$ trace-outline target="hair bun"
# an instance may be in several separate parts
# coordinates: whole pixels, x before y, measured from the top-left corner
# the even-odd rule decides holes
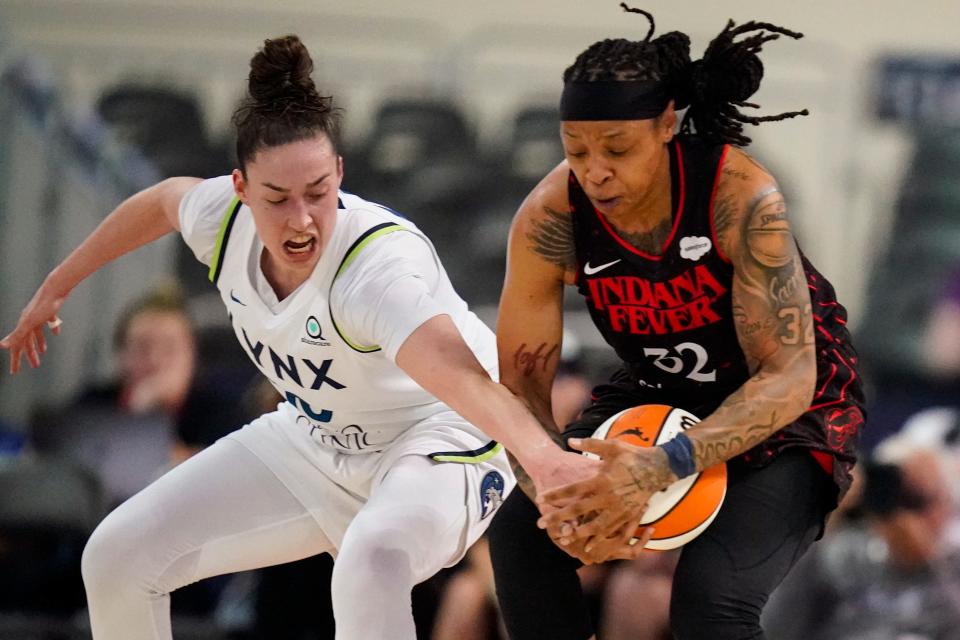
[[[657,49],[658,65],[661,76],[669,83],[677,110],[689,105],[691,98],[691,74],[690,39],[688,35],[677,31],[673,31],[660,35],[650,43]]]
[[[267,104],[285,100],[308,101],[319,97],[311,75],[313,68],[313,61],[306,47],[297,35],[288,35],[281,38],[265,40],[263,47],[251,60],[248,87],[251,98],[258,103]]]
[[[747,101],[759,89],[764,71],[763,63],[755,53],[734,48],[706,52],[700,65],[695,68],[693,83],[696,88],[698,101],[715,104],[722,103],[731,103],[735,104]]]
[[[690,47],[691,41],[687,34],[677,31],[673,31],[662,34],[652,41],[660,53],[662,61],[665,54],[669,57],[663,61],[673,64],[680,64],[689,63],[690,57]]]

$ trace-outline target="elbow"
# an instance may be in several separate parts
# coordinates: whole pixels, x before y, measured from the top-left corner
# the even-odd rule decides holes
[[[809,409],[813,401],[817,383],[817,368],[814,350],[812,346],[795,353],[789,361],[769,361],[760,369],[759,376],[760,380],[766,380],[766,384],[760,383],[768,389],[764,395],[779,406],[777,421],[780,426],[793,422]]]

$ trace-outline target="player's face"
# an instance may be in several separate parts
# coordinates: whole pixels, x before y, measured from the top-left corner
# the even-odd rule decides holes
[[[670,161],[665,146],[672,138],[676,117],[671,105],[663,115],[654,119],[619,121],[564,121],[560,128],[567,162],[594,206],[607,216],[618,217],[641,208],[657,175],[662,175],[663,163]]]
[[[251,209],[257,233],[267,251],[265,258],[273,269],[290,274],[310,275],[335,225],[339,189],[343,175],[342,158],[337,155],[328,137],[322,134],[317,137],[259,150],[247,164],[245,175],[236,169],[233,174],[234,186],[241,201]]]

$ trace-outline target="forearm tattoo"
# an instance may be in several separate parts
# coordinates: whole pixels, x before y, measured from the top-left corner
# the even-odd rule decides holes
[[[812,357],[814,340],[812,315],[804,269],[786,218],[786,208],[782,195],[772,188],[756,197],[741,213],[732,197],[718,197],[714,211],[714,224],[719,244],[728,248],[734,268],[732,311],[737,332],[752,377],[710,416],[689,433],[698,467],[702,469],[726,460],[755,446],[805,410],[809,401],[805,388],[791,372],[803,369],[790,366]],[[760,367],[767,362],[777,362],[778,372],[770,375]]]
[[[542,209],[546,215],[543,219],[532,221],[531,228],[526,235],[531,250],[544,258],[549,262],[567,270],[572,270],[576,268],[576,263],[574,237],[571,216],[570,212],[561,212],[546,206]]]
[[[517,486],[526,494],[531,501],[535,500],[537,494],[535,486],[532,479],[513,454],[508,451],[507,454],[510,465],[514,473],[517,482]]]
[[[514,370],[524,376],[531,376],[540,373],[544,373],[548,371],[548,366],[556,355],[559,360],[560,344],[555,344],[548,346],[547,342],[540,343],[536,348],[530,347],[524,341],[513,354]]]

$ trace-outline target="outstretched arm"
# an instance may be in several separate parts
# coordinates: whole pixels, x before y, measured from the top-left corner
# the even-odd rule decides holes
[[[0,347],[9,350],[11,358],[10,371],[13,375],[19,371],[21,359],[24,355],[34,369],[40,365],[40,357],[46,349],[43,325],[50,322],[53,333],[58,334],[57,313],[69,294],[81,281],[107,263],[174,230],[179,230],[178,209],[184,194],[200,180],[193,178],[171,178],[135,194],[120,205],[62,262],[50,273],[23,311],[14,330],[0,342]]]
[[[405,341],[397,353],[396,362],[412,379],[504,446],[528,474],[528,481],[536,491],[563,485],[583,477],[597,465],[581,455],[563,451],[548,435],[523,402],[504,386],[493,381],[466,344],[449,315],[438,315],[418,327]]]
[[[560,428],[554,422],[551,401],[551,391],[560,358],[563,325],[562,308],[564,283],[573,281],[576,267],[572,225],[566,193],[568,169],[564,162],[541,182],[521,206],[512,224],[508,248],[507,270],[498,313],[497,336],[501,382],[527,404],[551,438],[560,442]],[[512,458],[511,462],[520,486],[531,499],[536,496],[522,461]]]

